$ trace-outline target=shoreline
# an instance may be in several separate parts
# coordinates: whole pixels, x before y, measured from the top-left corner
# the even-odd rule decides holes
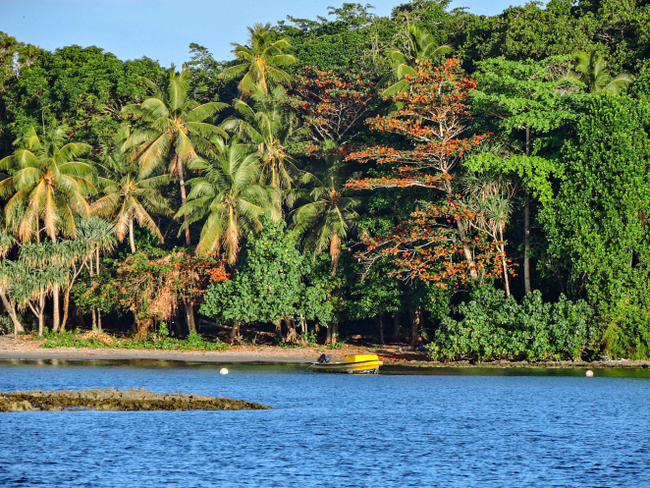
[[[342,360],[347,354],[377,353],[386,366],[394,367],[427,368],[495,368],[509,369],[518,368],[549,369],[650,369],[650,361],[620,360],[598,361],[552,361],[544,362],[510,361],[503,360],[486,362],[457,361],[445,363],[423,360],[423,356],[386,347],[366,348],[347,346],[342,349],[328,349],[324,347],[298,347],[294,348],[270,346],[237,346],[225,351],[189,351],[138,349],[50,348],[40,348],[37,341],[14,340],[5,336],[0,338],[0,362],[65,361],[171,361],[191,363],[238,364],[283,364],[303,365],[312,364],[322,353],[331,354],[334,361]]]

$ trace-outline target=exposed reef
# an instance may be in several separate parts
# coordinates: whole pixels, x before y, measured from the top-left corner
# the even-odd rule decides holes
[[[0,412],[27,411],[97,410],[122,411],[158,411],[165,410],[174,411],[197,410],[246,410],[267,409],[272,408],[261,404],[226,398],[192,394],[174,393],[161,394],[143,389],[132,389],[125,391],[112,388],[104,389],[45,391],[40,390],[5,392],[0,392]]]

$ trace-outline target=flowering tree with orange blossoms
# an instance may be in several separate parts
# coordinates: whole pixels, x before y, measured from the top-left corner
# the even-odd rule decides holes
[[[440,204],[424,203],[411,215],[411,219],[404,222],[379,238],[366,237],[362,239],[367,248],[358,254],[368,271],[376,262],[389,258],[396,267],[394,277],[407,281],[418,280],[430,282],[442,288],[463,284],[472,279],[479,276],[485,279],[501,274],[501,261],[505,256],[496,243],[478,234],[472,235],[463,240],[459,239],[456,223],[473,221],[477,217],[477,213],[455,198]],[[466,246],[472,250],[472,261],[465,259],[464,255]]]
[[[313,142],[318,143],[330,140],[338,144],[348,140],[352,136],[354,127],[360,125],[367,114],[375,97],[372,83],[359,76],[345,80],[331,72],[316,71],[307,66],[302,74],[295,83],[293,96],[288,97],[287,101],[302,117],[305,124],[311,128]]]
[[[353,180],[346,185],[351,189],[400,188],[419,187],[441,191],[446,201],[442,205],[422,204],[409,221],[403,223],[381,239],[367,241],[367,250],[360,255],[371,264],[377,256],[391,255],[401,270],[400,277],[415,278],[436,283],[443,287],[452,282],[462,282],[499,273],[500,252],[482,236],[470,234],[471,222],[477,214],[461,203],[454,190],[453,173],[465,154],[486,140],[486,134],[461,137],[466,130],[471,116],[466,102],[469,94],[476,86],[475,81],[464,72],[457,59],[450,59],[437,68],[427,60],[418,60],[416,72],[405,77],[409,84],[409,89],[390,95],[387,99],[399,108],[385,117],[378,116],[367,121],[372,129],[404,137],[412,146],[407,149],[397,149],[386,145],[369,147],[349,154],[346,159],[385,165],[391,172],[390,176]]]

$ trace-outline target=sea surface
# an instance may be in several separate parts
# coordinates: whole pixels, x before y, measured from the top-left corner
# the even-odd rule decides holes
[[[388,487],[542,487],[650,487],[650,370],[595,370],[594,378],[586,378],[584,370],[549,370],[443,369],[427,370],[387,369],[385,374],[364,376],[309,373],[303,366],[228,366],[229,375],[219,375],[220,366],[146,362],[77,364],[56,362],[24,363],[0,362],[0,391],[39,389],[144,388],[159,392],[181,392],[230,397],[271,405],[274,410],[256,411],[126,412],[73,411],[57,412],[21,412],[0,414],[0,487],[319,487],[383,488]]]

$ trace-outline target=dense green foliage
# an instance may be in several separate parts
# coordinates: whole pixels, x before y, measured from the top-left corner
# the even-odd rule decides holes
[[[585,301],[572,303],[562,294],[556,303],[544,303],[540,292],[536,290],[529,294],[519,303],[512,296],[505,297],[503,291],[489,288],[482,288],[473,293],[469,301],[459,306],[460,321],[445,316],[428,347],[432,358],[440,360],[466,359],[475,360],[498,359],[525,359],[529,360],[552,359],[591,359],[598,350],[600,334],[591,324],[592,311]]]
[[[494,16],[476,16],[463,9],[449,9],[449,1],[413,0],[395,7],[388,18],[374,15],[370,6],[348,3],[329,8],[329,16],[250,26],[248,39],[233,42],[234,61],[216,60],[205,47],[193,43],[183,69],[166,68],[149,59],[123,61],[97,47],[67,46],[50,53],[0,32],[0,267],[1,329],[49,334],[47,346],[187,348],[220,348],[223,343],[200,340],[199,330],[236,341],[274,336],[276,341],[338,344],[338,336],[361,335],[384,341],[429,341],[429,357],[440,360],[642,358],[650,357],[650,215],[650,4],[640,0],[530,2]],[[135,339],[100,340],[102,328],[134,333]],[[72,327],[93,328],[91,336],[69,334]]]

